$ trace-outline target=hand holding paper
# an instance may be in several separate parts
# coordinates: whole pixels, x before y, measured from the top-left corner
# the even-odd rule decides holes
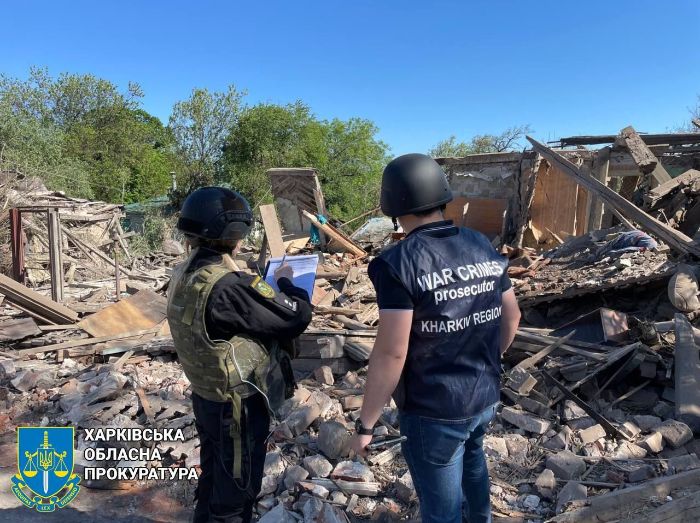
[[[279,281],[280,278],[286,278],[291,281],[294,275],[294,271],[290,265],[286,263],[284,263],[275,270],[274,275],[276,281]]]
[[[319,259],[317,255],[285,256],[270,259],[265,274],[265,281],[272,286],[275,291],[279,291],[277,284],[277,280],[282,277],[288,278],[293,284],[306,290],[309,296],[313,294],[315,278]]]

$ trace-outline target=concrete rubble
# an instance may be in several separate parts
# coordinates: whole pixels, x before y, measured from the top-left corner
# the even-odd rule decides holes
[[[688,170],[661,184],[640,173],[631,198],[639,212],[664,221],[662,229],[606,198],[599,226],[572,236],[548,235],[548,242],[517,241],[517,216],[511,217],[494,243],[509,260],[509,273],[524,316],[513,345],[503,358],[502,405],[484,440],[495,522],[585,521],[592,508],[614,514],[615,497],[650,488],[668,492],[691,487],[700,472],[700,407],[696,400],[700,307],[697,282],[700,266],[693,250],[666,229],[695,234],[700,226],[700,172]],[[85,429],[107,426],[181,428],[186,441],[162,446],[163,466],[199,467],[200,459],[188,384],[177,361],[163,310],[169,272],[185,253],[174,239],[165,243],[161,252],[125,261],[118,287],[109,260],[114,241],[97,241],[99,227],[128,253],[130,233],[117,229],[121,208],[43,195],[65,205],[67,231],[63,255],[77,267],[64,282],[60,303],[49,298],[56,289],[49,280],[44,247],[28,254],[25,292],[0,281],[0,294],[8,293],[0,308],[0,430],[7,435],[22,425],[75,426],[78,457],[86,450]],[[348,455],[349,441],[362,404],[367,362],[376,336],[379,313],[366,266],[374,255],[402,235],[376,222],[354,237],[332,220],[321,229],[325,244],[319,248],[308,243],[309,230],[295,230],[292,238],[278,238],[289,254],[317,252],[321,258],[312,300],[315,312],[311,326],[294,343],[298,353],[292,364],[299,385],[273,423],[256,515],[263,522],[323,522],[416,520],[419,515],[414,483],[399,447],[389,444],[372,451],[366,461]],[[241,270],[257,274],[267,255],[253,242],[245,244],[235,259]],[[375,432],[375,442],[399,436],[398,412],[394,404],[387,405]],[[648,497],[627,502],[639,515],[654,508]],[[522,170],[537,171],[546,160],[522,157]],[[596,156],[556,149],[552,154],[581,155],[583,166],[596,164]],[[43,231],[34,218],[25,224],[38,246]],[[176,495],[186,505],[192,503],[192,485],[183,485]],[[282,219],[292,221],[294,200],[286,199]],[[72,229],[88,229],[79,241],[69,240]],[[119,327],[107,331],[106,317],[120,318]],[[47,311],[66,321],[41,321]],[[611,208],[626,216],[606,219]],[[600,521],[623,520],[619,516],[601,516]],[[257,235],[275,233],[257,225]],[[687,165],[689,153],[675,151]],[[621,144],[612,153],[627,154]],[[460,159],[451,159],[455,174]],[[131,307],[136,316],[122,316]]]

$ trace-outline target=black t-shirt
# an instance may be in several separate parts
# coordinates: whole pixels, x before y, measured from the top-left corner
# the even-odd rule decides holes
[[[377,303],[380,310],[412,310],[415,305],[410,293],[403,284],[398,276],[384,259],[378,258],[372,261],[368,274],[375,288],[377,297]],[[431,229],[431,238],[444,238],[455,235],[457,231],[457,227],[444,227],[451,222],[440,222],[418,227],[409,234],[416,234],[425,229]],[[500,286],[501,292],[505,292],[513,286],[506,272],[500,278]]]
[[[259,291],[256,284],[260,281],[260,277],[241,272],[232,272],[222,277],[213,287],[206,305],[205,316],[205,323],[210,339],[215,340],[222,339],[227,340],[237,334],[245,334],[264,342],[268,340],[288,340],[301,334],[310,323],[312,314],[309,296],[305,290],[295,286],[287,278],[282,278],[277,282],[281,292],[275,292],[273,297],[269,297]],[[221,262],[221,254],[201,247],[187,270],[195,270],[205,265]]]
[[[443,419],[467,419],[498,401],[500,388],[500,320],[502,309],[502,296],[511,286],[507,273],[507,260],[499,255],[484,234],[465,228],[457,228],[446,220],[416,228],[401,241],[385,250],[369,264],[368,273],[376,290],[379,310],[409,310],[413,312],[409,344],[401,380],[394,393],[394,399],[402,412]]]

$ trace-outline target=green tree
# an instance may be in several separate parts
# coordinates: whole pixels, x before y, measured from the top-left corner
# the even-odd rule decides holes
[[[177,147],[187,171],[187,181],[190,188],[211,184],[214,179],[216,165],[221,157],[224,144],[228,135],[235,126],[240,114],[245,93],[239,91],[232,85],[224,92],[211,92],[206,89],[194,89],[188,99],[175,104],[169,122],[169,127],[174,137]]]
[[[323,140],[319,122],[314,119],[308,107],[298,101],[284,106],[272,104],[261,104],[245,109],[227,138],[223,151],[223,156],[218,169],[218,181],[230,184],[257,203],[269,196],[269,182],[265,174],[266,170],[272,167],[291,166],[315,166],[323,154]]]
[[[497,135],[486,134],[474,136],[469,142],[460,141],[453,135],[447,139],[439,142],[433,148],[429,150],[428,155],[435,157],[461,157],[474,154],[500,152],[512,150],[517,146],[525,135],[532,132],[528,124],[509,128]]]
[[[375,207],[379,200],[379,193],[383,168],[389,160],[388,155],[389,148],[385,143],[377,139],[378,128],[371,121],[358,118],[352,118],[346,121],[335,119],[323,124],[326,163],[319,164],[320,175],[329,210],[332,215],[343,220],[348,220]]]
[[[370,121],[359,119],[325,121],[317,119],[302,101],[286,105],[260,104],[245,109],[226,141],[223,158],[218,166],[217,179],[239,190],[255,203],[270,200],[270,189],[265,170],[275,167],[313,167],[317,169],[330,214],[337,219],[349,219],[375,206],[377,201],[382,169],[386,162],[388,147],[376,138],[377,128]]]
[[[32,68],[26,81],[0,75],[0,159],[21,166],[26,173],[40,175],[51,188],[65,190],[70,194],[121,202],[145,199],[166,192],[169,185],[168,172],[177,165],[173,137],[160,121],[139,108],[142,92],[138,84],[130,83],[124,94],[112,83],[91,75],[62,74],[54,79],[43,69]]]

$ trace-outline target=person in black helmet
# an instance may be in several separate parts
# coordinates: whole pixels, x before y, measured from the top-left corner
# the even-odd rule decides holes
[[[485,429],[495,414],[500,391],[500,356],[513,340],[521,315],[506,271],[507,261],[498,254],[484,234],[444,221],[443,210],[452,197],[445,174],[433,158],[420,154],[408,154],[392,160],[384,170],[381,193],[381,210],[402,225],[406,238],[384,251],[369,264],[368,272],[376,291],[380,314],[378,333],[369,363],[364,401],[352,443],[354,452],[365,456],[375,424],[392,392],[399,410],[401,433],[408,438],[401,446],[419,498],[423,523],[491,522],[488,473],[482,446]]]
[[[281,293],[274,290],[259,277],[240,272],[231,256],[250,229],[253,218],[248,202],[238,193],[221,187],[205,187],[195,191],[185,200],[177,226],[186,236],[193,249],[188,259],[175,269],[168,290],[168,317],[179,360],[191,384],[194,415],[201,444],[201,471],[196,492],[195,522],[250,522],[255,500],[261,487],[270,419],[269,412],[274,395],[288,394],[293,385],[289,360],[281,357],[292,339],[305,330],[311,319],[311,308],[306,291],[293,285],[291,269],[286,263],[274,274]]]

